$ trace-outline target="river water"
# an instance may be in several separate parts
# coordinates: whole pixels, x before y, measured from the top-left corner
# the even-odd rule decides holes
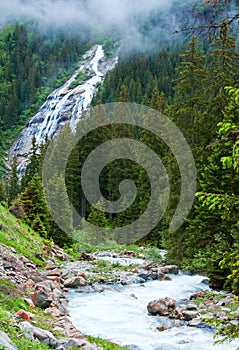
[[[73,290],[68,293],[70,315],[74,325],[85,334],[101,337],[136,350],[174,350],[178,349],[191,350],[233,350],[237,348],[238,342],[225,343],[220,345],[213,345],[213,338],[214,330],[191,327],[184,325],[180,327],[175,327],[160,333],[156,328],[169,320],[162,317],[149,316],[147,312],[147,305],[149,301],[162,297],[170,297],[178,301],[182,299],[188,298],[195,292],[208,288],[202,281],[203,277],[198,275],[193,276],[181,273],[177,275],[169,275],[173,281],[150,281],[144,284],[138,284],[134,283],[123,287],[113,286],[101,293],[90,293],[82,292],[80,293]]]

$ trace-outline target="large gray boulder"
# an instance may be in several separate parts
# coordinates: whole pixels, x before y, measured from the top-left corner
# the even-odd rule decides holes
[[[0,330],[0,348],[2,347],[6,350],[17,350],[17,347],[12,343],[10,339],[6,333]]]
[[[59,344],[58,340],[56,339],[52,333],[46,330],[36,327],[35,327],[30,323],[27,321],[23,321],[25,322],[21,322],[19,325],[24,335],[27,339],[35,340],[39,340],[42,343],[47,344],[45,345],[52,347],[56,349]]]
[[[160,298],[156,300],[154,300],[148,303],[147,308],[149,314],[153,316],[159,315],[160,316],[168,316],[175,308],[175,302],[174,300],[167,297],[165,298]]]

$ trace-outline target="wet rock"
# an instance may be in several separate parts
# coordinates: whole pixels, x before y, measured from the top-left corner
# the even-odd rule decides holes
[[[162,316],[168,316],[173,309],[174,311],[175,305],[175,301],[172,299],[165,297],[167,298],[162,298],[149,302],[147,306],[148,313],[153,316],[157,315]]]
[[[189,303],[189,305],[188,303],[186,307],[187,309],[188,310],[197,310],[197,305],[195,304]]]
[[[188,325],[192,327],[201,328],[207,328],[207,326],[206,322],[202,321],[203,320],[199,317],[197,317],[193,319],[188,322]]]
[[[216,313],[216,317],[222,320],[228,320],[228,317],[226,312],[224,311],[220,311]]]
[[[156,273],[152,273],[150,276],[152,280],[157,280],[158,278],[158,274]]]
[[[185,325],[185,322],[180,320],[167,320],[165,323],[155,328],[157,329],[157,330],[161,332],[172,328],[176,328],[181,327]]]
[[[182,319],[186,321],[188,321],[192,320],[192,319],[197,317],[198,313],[197,311],[182,310]]]
[[[65,346],[66,349],[74,347],[86,350],[97,350],[97,349],[96,345],[92,344],[89,343],[87,339],[83,339],[71,338]]]
[[[168,276],[165,276],[164,280],[171,281],[173,280]]]
[[[204,279],[200,282],[203,284],[207,284],[208,286],[209,282],[209,279],[207,278]]]
[[[69,288],[74,288],[80,286],[85,286],[86,284],[86,282],[84,278],[80,276],[77,276],[68,278],[63,282],[64,286],[64,287]]]
[[[4,347],[3,348],[3,349],[8,350],[17,350],[17,348],[11,341],[8,335],[4,332],[0,330],[0,348]]]
[[[190,343],[190,340],[181,340],[177,341],[177,344],[181,345]]]
[[[131,296],[129,297],[135,298],[133,299],[138,299],[138,297],[133,293],[129,295]]]
[[[146,281],[148,279],[149,275],[145,273],[139,273],[138,275],[140,278],[145,280]]]
[[[92,284],[92,289],[97,292],[100,293],[104,291],[104,287],[94,284],[93,286]]]
[[[83,251],[82,250],[81,255],[79,260],[90,261],[94,260],[93,259],[92,255],[87,253]]]
[[[125,280],[121,280],[120,283],[120,284],[124,286],[128,284],[129,283]]]
[[[178,274],[179,270],[179,267],[175,265],[166,265],[164,266],[159,268],[159,271],[165,274]]]

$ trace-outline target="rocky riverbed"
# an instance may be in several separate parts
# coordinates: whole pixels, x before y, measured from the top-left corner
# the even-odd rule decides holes
[[[0,247],[0,278],[7,280],[18,287],[20,295],[24,296],[25,303],[33,309],[41,308],[45,314],[52,316],[51,327],[51,332],[34,326],[34,314],[21,309],[12,316],[13,322],[22,330],[22,334],[27,338],[38,340],[53,348],[60,350],[75,347],[87,350],[100,349],[100,347],[90,343],[80,331],[81,327],[76,327],[69,316],[68,299],[69,292],[80,293],[94,293],[97,300],[97,294],[106,291],[119,291],[131,285],[145,286],[147,282],[160,281],[164,282],[172,280],[172,276],[179,274],[179,268],[174,265],[164,265],[161,261],[157,262],[148,261],[143,253],[136,253],[132,251],[124,251],[117,253],[112,251],[89,254],[82,251],[77,261],[70,262],[68,257],[58,246],[45,247],[45,256],[41,257],[46,263],[44,269],[39,270],[36,265],[26,258],[17,256],[14,249]],[[175,300],[169,296],[148,301],[146,306],[148,314],[158,318],[157,331],[164,332],[171,328],[185,326],[199,328],[209,328],[204,319],[215,318],[238,324],[239,314],[238,306],[234,299],[234,295],[230,293],[210,291],[206,279],[204,281],[205,291],[199,291],[183,300]],[[7,339],[5,334],[0,334],[0,344],[6,345]],[[137,299],[137,295],[131,293],[130,298]],[[9,349],[16,349],[9,343]],[[109,334],[109,339],[113,338]]]

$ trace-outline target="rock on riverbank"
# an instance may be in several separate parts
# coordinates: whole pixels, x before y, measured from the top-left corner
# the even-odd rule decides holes
[[[148,302],[147,308],[149,315],[156,316],[166,316],[172,321],[158,327],[157,328],[160,332],[170,328],[175,327],[175,320],[180,320],[180,325],[187,325],[191,327],[204,328],[210,328],[206,321],[209,319],[215,319],[222,321],[232,322],[234,324],[239,325],[239,308],[234,295],[226,292],[221,292],[201,291],[192,295],[189,300],[184,300],[177,303],[175,300],[168,298],[161,298]]]
[[[15,286],[14,291],[5,289],[4,293],[10,297],[20,296],[24,298],[26,304],[32,309],[32,314],[23,310],[19,310],[15,315],[11,315],[12,319],[12,324],[21,329],[23,334],[26,338],[39,341],[53,348],[60,350],[76,347],[87,350],[103,349],[102,348],[90,343],[73,325],[69,317],[67,306],[67,300],[65,294],[68,290],[66,287],[83,283],[84,279],[83,276],[75,276],[72,271],[68,271],[67,279],[63,275],[63,270],[60,264],[56,262],[56,258],[61,260],[66,263],[69,257],[58,247],[54,245],[51,249],[46,246],[44,250],[46,254],[40,258],[47,264],[44,269],[39,270],[35,264],[25,257],[17,255],[14,249],[1,245],[0,248],[0,278],[11,283]],[[52,316],[51,322],[52,332],[34,326],[34,314],[37,313],[37,308],[43,309],[46,315],[48,314]],[[10,349],[16,349],[6,334],[2,332],[0,335],[0,345],[6,346]],[[57,339],[54,333],[61,334],[63,339]]]

